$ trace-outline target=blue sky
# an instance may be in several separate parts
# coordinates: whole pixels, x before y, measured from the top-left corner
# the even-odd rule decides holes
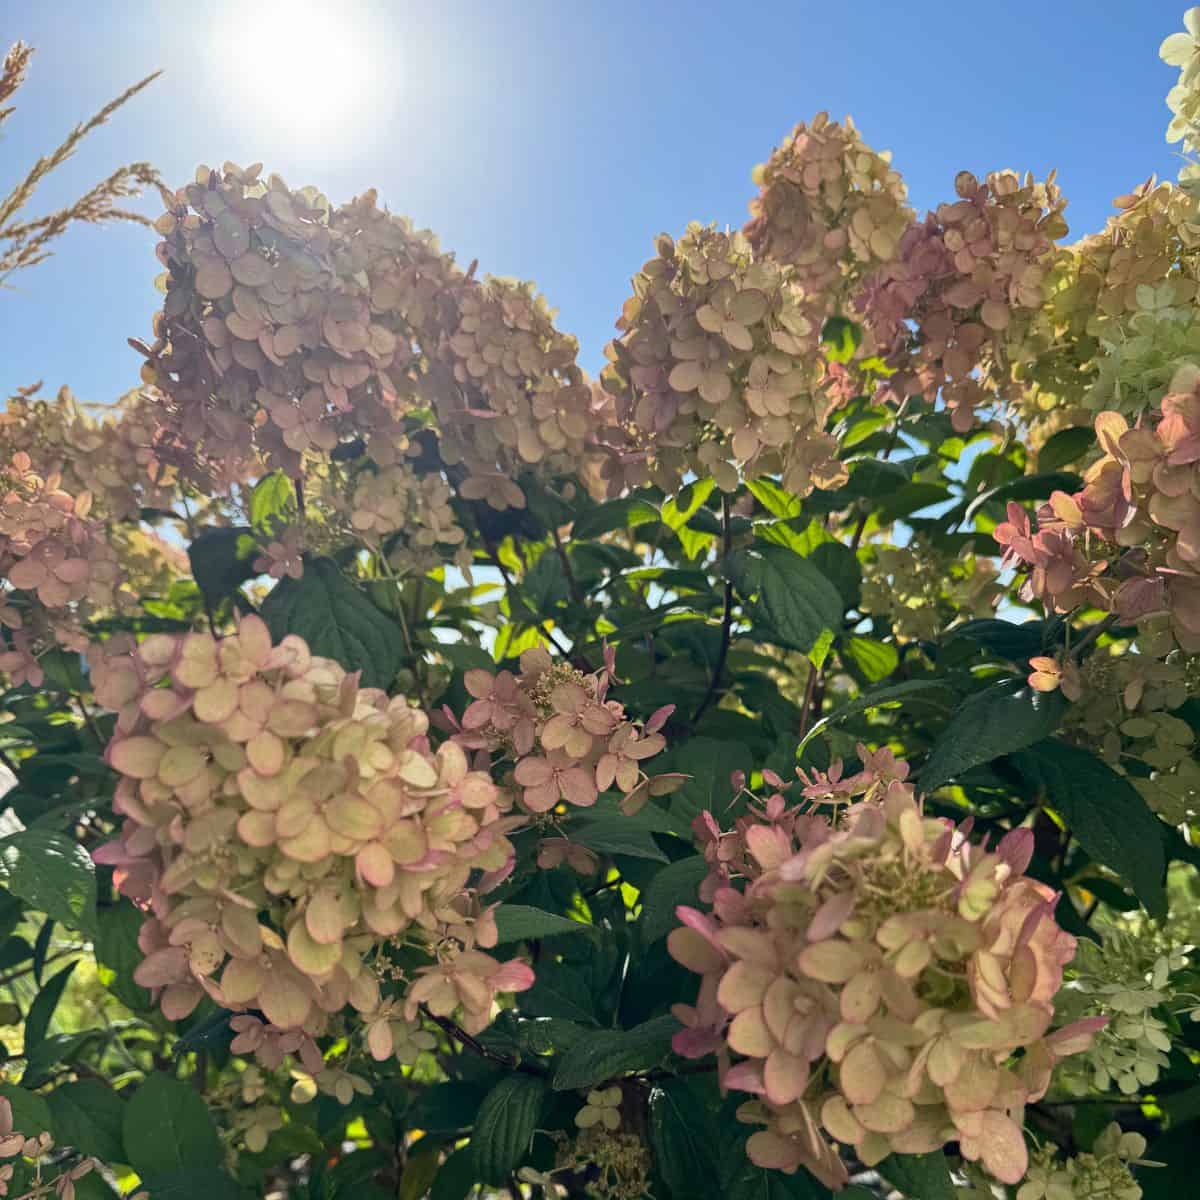
[[[294,185],[313,183],[337,202],[374,185],[390,207],[437,231],[465,264],[477,256],[484,271],[535,279],[581,344],[583,365],[595,371],[629,285],[659,231],[677,232],[691,219],[740,225],[753,189],[748,174],[795,121],[827,108],[837,119],[851,112],[871,146],[891,149],[919,210],[949,196],[958,169],[1059,169],[1074,235],[1099,227],[1114,197],[1154,172],[1171,178],[1178,164],[1162,137],[1168,115],[1162,100],[1175,75],[1156,58],[1161,38],[1183,26],[1180,0],[1060,0],[899,4],[882,0],[704,3],[402,2],[226,0],[157,3],[0,0],[0,40],[22,38],[38,47],[32,76],[0,147],[0,193],[75,123],[141,75],[162,67],[166,74],[103,129],[39,193],[34,212],[68,199],[124,160],[148,158],[174,187],[188,181],[198,163],[262,161]],[[67,382],[85,400],[108,401],[135,383],[138,361],[124,339],[147,334],[156,299],[152,233],[130,227],[75,230],[62,240],[56,257],[0,297],[0,389],[43,379],[49,389]]]

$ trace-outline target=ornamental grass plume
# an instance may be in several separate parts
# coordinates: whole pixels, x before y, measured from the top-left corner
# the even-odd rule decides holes
[[[113,803],[125,820],[118,838],[96,851],[96,860],[114,867],[117,886],[147,913],[138,941],[145,956],[133,978],[155,994],[165,1015],[176,1021],[188,1015],[205,994],[234,1012],[235,1052],[252,1052],[269,1068],[294,1053],[315,1076],[323,1067],[313,1039],[341,1026],[344,1012],[357,1021],[375,1058],[398,1057],[419,1029],[423,1010],[477,1032],[489,1023],[497,995],[529,987],[534,973],[521,961],[502,963],[486,952],[497,942],[496,924],[479,899],[512,868],[510,799],[452,741],[431,749],[426,714],[370,688],[290,634],[276,646],[261,619],[247,615],[230,637],[153,635],[137,646],[110,642],[91,652],[96,698],[118,715],[106,759],[120,776]]]
[[[789,806],[778,776],[763,775],[778,791],[750,808],[729,834],[700,817],[697,829],[710,865],[711,914],[682,906],[668,946],[676,960],[702,976],[699,1004],[676,1012],[686,1027],[674,1040],[677,1052],[693,1058],[718,1048],[738,1061],[721,1063],[723,1085],[757,1097],[739,1109],[739,1118],[766,1126],[748,1139],[748,1154],[757,1165],[792,1172],[803,1165],[831,1188],[844,1186],[847,1172],[829,1139],[851,1147],[862,1162],[873,1166],[891,1153],[926,1153],[957,1140],[963,1155],[1006,1183],[1017,1183],[1026,1172],[1027,1152],[1021,1129],[1023,1105],[1044,1095],[1056,1060],[1085,1048],[1104,1018],[1085,1020],[1050,1033],[1056,995],[1076,941],[1054,923],[1055,892],[1023,874],[1034,849],[1030,830],[1008,832],[993,849],[969,841],[970,822],[959,825],[925,815],[907,778],[907,764],[860,747],[864,770],[844,779],[839,765],[802,783],[804,802]]]

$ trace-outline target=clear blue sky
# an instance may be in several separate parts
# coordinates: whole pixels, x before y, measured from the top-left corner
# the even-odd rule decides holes
[[[1059,169],[1073,234],[1095,230],[1109,213],[1111,198],[1155,172],[1173,178],[1178,164],[1162,138],[1168,115],[1162,100],[1175,75],[1156,58],[1161,38],[1183,26],[1181,0],[844,1],[583,3],[570,0],[411,3],[196,0],[151,3],[0,0],[0,38],[36,44],[34,70],[0,148],[0,192],[71,126],[138,77],[161,67],[166,75],[114,119],[40,192],[34,212],[69,198],[122,161],[148,158],[174,187],[188,181],[198,163],[263,161],[294,185],[314,183],[336,202],[374,185],[390,207],[437,231],[465,264],[477,256],[484,271],[535,279],[581,342],[583,365],[595,371],[629,284],[660,230],[676,232],[691,218],[740,225],[752,190],[748,172],[795,122],[823,109],[854,116],[871,146],[890,149],[922,211],[949,195],[958,169]],[[153,234],[130,227],[73,231],[53,259],[0,296],[0,389],[43,378],[49,388],[68,382],[85,400],[108,401],[136,382],[137,359],[124,338],[147,335],[155,303]]]

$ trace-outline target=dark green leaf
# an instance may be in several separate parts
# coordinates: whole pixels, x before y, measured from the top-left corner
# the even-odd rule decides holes
[[[0,1082],[0,1096],[8,1100],[12,1108],[13,1120],[13,1128],[31,1136],[50,1129],[52,1120],[49,1107],[43,1097],[27,1089],[11,1083]]]
[[[947,685],[940,680],[912,680],[886,687],[874,689],[863,694],[824,717],[813,725],[797,747],[796,754],[798,758],[807,746],[823,731],[849,717],[876,707],[899,703],[918,695],[932,702],[934,695],[948,696],[952,694]]]
[[[646,830],[623,826],[618,819],[591,821],[572,828],[571,840],[600,853],[625,855],[631,857],[663,862],[670,861],[655,841],[652,833]]]
[[[604,1030],[595,1032],[562,1055],[553,1078],[554,1090],[567,1090],[589,1088],[626,1072],[654,1067],[670,1053],[672,1036],[681,1027],[673,1016],[665,1015],[650,1020],[630,1030]]]
[[[464,1200],[476,1182],[475,1157],[469,1145],[455,1151],[446,1158],[441,1167],[430,1191],[429,1200]]]
[[[665,936],[679,924],[675,911],[678,905],[695,905],[698,901],[698,887],[708,872],[708,864],[700,855],[691,855],[667,866],[657,872],[642,893],[641,929],[644,942],[648,945]]]
[[[843,599],[836,588],[817,566],[782,545],[759,542],[752,551],[736,551],[729,561],[731,577],[744,598],[757,594],[753,606],[754,620],[764,634],[777,644],[806,653],[827,633],[840,629],[843,611]]]
[[[347,671],[362,671],[362,685],[386,689],[392,683],[404,659],[400,629],[348,580],[331,560],[323,558],[307,561],[302,579],[283,578],[272,590],[260,608],[276,642],[289,633],[301,636],[314,654],[334,659]]]
[[[527,1153],[540,1116],[547,1087],[542,1079],[526,1074],[513,1074],[501,1080],[489,1093],[479,1108],[471,1143],[476,1168],[480,1182],[503,1185],[512,1171],[520,1165]]]
[[[128,1161],[143,1178],[168,1175],[173,1172],[191,1171],[197,1174],[221,1159],[221,1147],[215,1126],[204,1100],[196,1090],[186,1083],[160,1071],[152,1074],[141,1084],[124,1109],[123,1140]]]
[[[88,1043],[103,1037],[103,1030],[91,1029],[79,1033],[50,1035],[41,1040],[27,1055],[22,1081],[29,1087],[38,1087],[48,1079],[55,1067],[74,1061]]]
[[[840,542],[830,541],[816,545],[808,557],[836,588],[846,609],[857,608],[861,602],[862,576],[861,565],[854,551]]]
[[[703,737],[695,737],[673,748],[662,769],[686,773],[690,777],[679,789],[668,797],[671,813],[689,825],[701,811],[726,812],[736,792],[730,782],[731,774],[741,771],[748,776],[752,766],[752,756],[746,746],[740,742]]]
[[[957,1193],[944,1155],[940,1150],[932,1153],[917,1155],[890,1155],[880,1163],[878,1169],[881,1175],[903,1193],[907,1200],[955,1200]]]
[[[1004,504],[1011,501],[1046,499],[1055,491],[1075,493],[1083,482],[1077,474],[1062,472],[1049,472],[1032,475],[1021,476],[992,488],[975,497],[966,508],[966,519],[970,520],[985,505],[994,502]]]
[[[27,1054],[46,1037],[50,1021],[73,971],[79,965],[76,959],[56,973],[39,991],[37,996],[30,1007],[26,1019],[24,1037],[25,1050]]]
[[[135,1013],[147,1013],[153,1008],[149,991],[133,982],[132,974],[143,958],[137,939],[143,918],[128,900],[122,900],[118,904],[101,908],[97,914],[97,931],[94,944],[100,979],[106,988]]]
[[[1096,444],[1096,435],[1091,425],[1066,427],[1050,437],[1037,452],[1037,464],[1040,470],[1046,472],[1054,472],[1077,461]]]
[[[276,471],[259,480],[252,490],[249,506],[249,513],[253,529],[260,534],[274,536],[287,524],[296,511],[296,501],[295,484],[283,471]]]
[[[559,915],[529,906],[517,904],[502,904],[495,912],[500,944],[564,934],[592,932],[592,927]]]
[[[99,1080],[85,1079],[58,1085],[47,1097],[52,1119],[51,1130],[57,1143],[73,1147],[84,1155],[95,1156],[109,1163],[125,1161],[123,1139],[124,1102],[116,1092]]]
[[[884,499],[878,507],[878,520],[884,524],[901,519],[932,505],[943,503],[953,498],[953,495],[945,485],[918,481],[906,484]]]
[[[204,529],[187,548],[193,578],[209,604],[215,604],[231,595],[246,581],[256,574],[252,564],[260,551],[249,526],[215,527]]]
[[[1023,681],[1007,680],[992,685],[967,699],[954,714],[935,742],[918,778],[923,791],[932,791],[972,768],[1031,745],[1052,734],[1066,710],[1066,703],[1059,692],[1043,693],[1027,687]]]
[[[947,637],[962,637],[977,642],[992,653],[1010,661],[1019,662],[1041,653],[1047,648],[1045,644],[1049,631],[1046,622],[1039,620],[1028,621],[1020,625],[996,619],[979,619],[970,621],[951,630]]]
[[[483,1085],[467,1081],[450,1081],[431,1086],[420,1092],[415,1102],[405,1115],[406,1123],[411,1127],[433,1132],[451,1132],[467,1128],[472,1124],[487,1091]]]
[[[1049,738],[1012,757],[1012,762],[1048,805],[1059,813],[1086,853],[1094,860],[1110,868],[1127,884],[1155,917],[1166,916],[1164,827],[1129,781],[1089,751]]]
[[[715,1151],[716,1140],[712,1117],[687,1080],[680,1078],[665,1081],[652,1095],[650,1114],[650,1140],[659,1172],[670,1189],[672,1200],[702,1199],[711,1195],[718,1167]]]
[[[96,887],[94,867],[91,857],[83,847],[64,835],[39,829],[28,829],[8,836],[0,842],[0,877],[13,893],[32,907],[70,928],[90,932],[95,929]]]
[[[247,1194],[239,1184],[228,1174],[210,1165],[197,1164],[184,1169],[161,1173],[143,1179],[142,1187],[153,1200],[246,1200]]]
[[[581,970],[571,964],[551,962],[538,964],[534,986],[522,995],[522,1012],[536,1016],[565,1019],[593,1025],[596,1019],[593,993]]]

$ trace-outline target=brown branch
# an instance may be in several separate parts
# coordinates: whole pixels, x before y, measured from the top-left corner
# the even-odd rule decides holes
[[[425,1005],[421,1005],[420,1010],[423,1016],[434,1023],[450,1038],[483,1059],[511,1070],[542,1077],[549,1073],[543,1068],[521,1060],[514,1060],[491,1049],[469,1034],[450,1018],[435,1015]]]
[[[578,607],[583,608],[586,602],[575,575],[557,529],[552,526],[551,533],[558,557],[563,568],[572,602]]]

